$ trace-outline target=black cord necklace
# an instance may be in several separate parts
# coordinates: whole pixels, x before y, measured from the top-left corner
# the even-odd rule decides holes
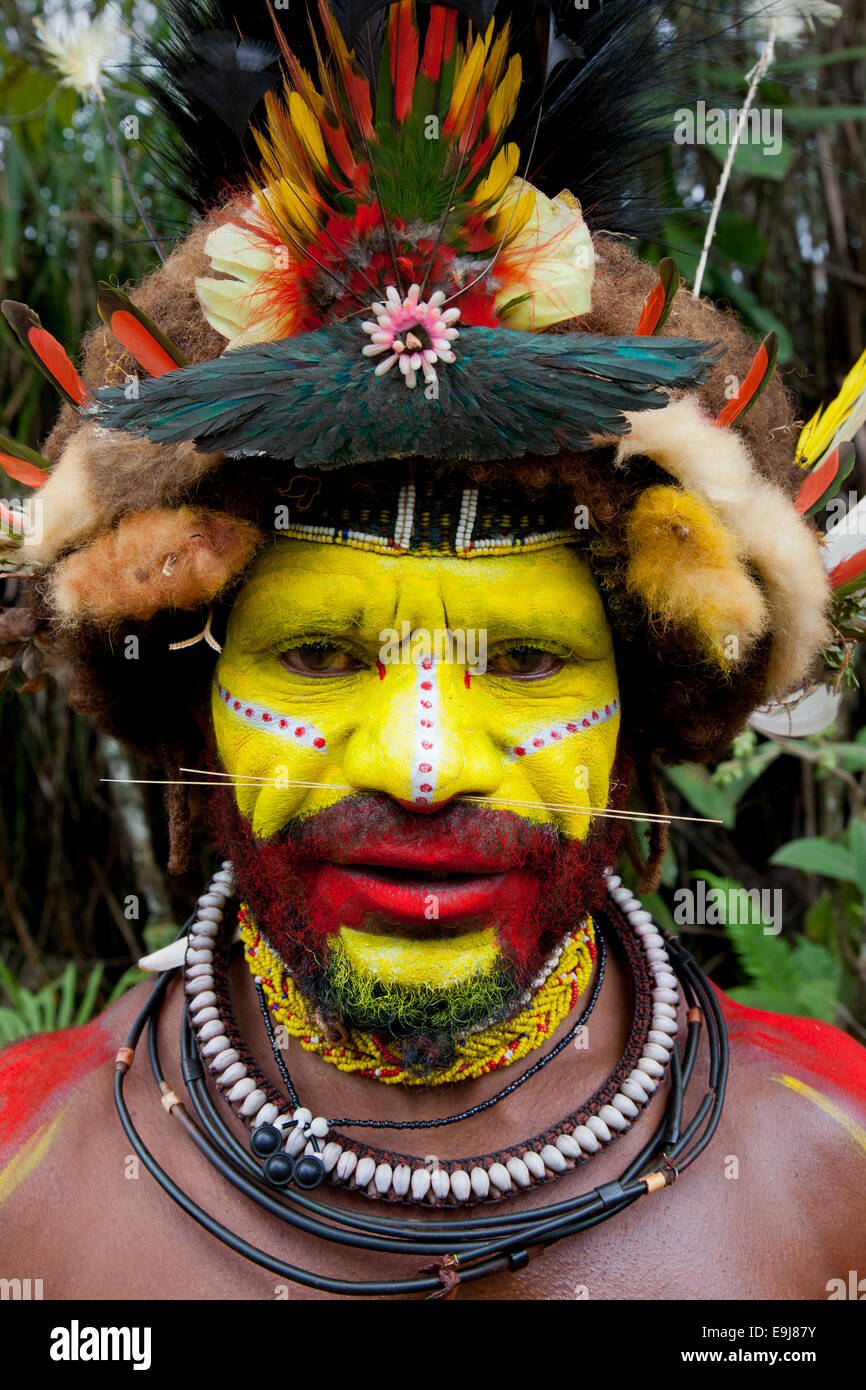
[[[670,1090],[666,1111],[642,1150],[615,1180],[541,1209],[476,1215],[422,1221],[378,1216],[328,1205],[296,1187],[276,1195],[264,1181],[260,1167],[231,1132],[208,1090],[185,1007],[182,1022],[182,1071],[196,1118],[191,1116],[162,1073],[156,1024],[171,974],[161,975],[129,1032],[116,1061],[114,1093],[121,1124],[136,1154],[161,1187],[186,1213],[236,1253],[287,1280],[330,1294],[382,1296],[442,1295],[457,1286],[493,1274],[523,1268],[531,1258],[558,1241],[595,1226],[667,1184],[694,1162],[713,1137],[721,1114],[728,1071],[728,1048],[724,1021],[713,990],[692,956],[665,932],[666,948],[688,1005],[687,1036],[681,1057],[676,1047],[671,1055]],[[146,1027],[151,1069],[165,1107],[217,1171],[259,1207],[307,1234],[345,1247],[434,1258],[437,1268],[411,1278],[355,1281],[331,1277],[292,1265],[242,1239],[195,1202],[164,1170],[139,1136],[124,1097],[124,1080]],[[706,1027],[708,1062],[706,1089],[691,1121],[682,1127],[683,1099],[693,1074],[701,1025]],[[620,910],[612,905],[607,916],[614,918]]]
[[[470,1118],[496,1105],[533,1077],[568,1046],[588,1020],[596,1004],[604,978],[607,950],[605,938],[599,931],[597,935],[598,947],[598,962],[594,986],[586,1007],[572,1026],[554,1047],[518,1077],[490,1098],[453,1115],[418,1121],[398,1121],[344,1118],[331,1119],[328,1124],[333,1130],[354,1127],[376,1129],[417,1130],[447,1126]],[[260,1008],[273,1054],[293,1106],[299,1108],[300,1100],[276,1039],[262,984],[257,982],[256,989]]]

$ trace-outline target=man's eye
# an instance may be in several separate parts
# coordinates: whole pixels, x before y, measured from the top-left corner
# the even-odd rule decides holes
[[[516,646],[492,656],[488,661],[487,667],[488,673],[513,677],[538,678],[555,674],[563,667],[563,659],[555,654],[542,649],[529,646]]]
[[[329,643],[306,643],[282,652],[279,657],[280,662],[287,670],[307,675],[340,675],[355,672],[363,668],[363,664],[351,653]]]

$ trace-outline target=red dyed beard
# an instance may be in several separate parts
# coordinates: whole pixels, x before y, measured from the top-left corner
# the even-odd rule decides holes
[[[502,882],[517,880],[517,891],[501,894],[505,906],[492,920],[460,922],[460,929],[495,925],[500,954],[496,977],[482,992],[486,1009],[494,998],[496,1011],[490,1022],[502,1021],[518,1011],[522,997],[550,953],[581,920],[602,907],[606,896],[604,870],[615,862],[623,827],[618,819],[595,818],[586,841],[570,840],[550,825],[537,825],[511,812],[454,801],[431,815],[409,812],[385,794],[354,794],[308,817],[295,819],[273,838],[257,839],[229,791],[217,794],[217,838],[233,863],[239,894],[250,907],[258,929],[289,970],[299,988],[326,1025],[331,1022],[387,1034],[391,1048],[398,1039],[405,1066],[427,1074],[453,1061],[457,1033],[486,1020],[467,1013],[466,997],[461,997],[459,1012],[449,1011],[446,999],[432,995],[426,1016],[358,1016],[351,1001],[337,990],[328,969],[329,942],[344,924],[365,928],[364,920],[351,920],[330,893],[311,893],[312,883],[328,881],[328,865],[363,864],[372,853],[380,862],[390,848],[423,864],[427,846],[431,865],[447,846],[447,854],[474,867],[486,859],[507,869]],[[402,927],[386,918],[371,925],[397,933]]]

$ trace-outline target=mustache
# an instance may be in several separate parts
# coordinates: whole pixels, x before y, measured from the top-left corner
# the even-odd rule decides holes
[[[552,824],[537,824],[512,811],[454,801],[435,813],[421,816],[403,808],[390,797],[379,793],[358,793],[307,816],[289,821],[271,841],[299,860],[344,863],[386,862],[390,858],[422,861],[426,857],[436,858],[444,851],[480,869],[524,868],[552,862],[566,846],[574,845]]]

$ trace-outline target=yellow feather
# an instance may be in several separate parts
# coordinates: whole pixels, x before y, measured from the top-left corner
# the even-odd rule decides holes
[[[536,200],[534,189],[521,195],[516,204],[512,203],[500,209],[493,215],[487,219],[485,225],[494,242],[498,243],[506,238],[504,245],[509,245],[520,233],[531,219],[535,210]],[[508,148],[517,148],[515,145]]]
[[[448,130],[453,126],[461,129],[471,110],[471,102],[475,95],[482,74],[487,51],[487,43],[479,37],[475,41],[469,54],[465,57],[455,81],[450,105],[445,124]],[[462,118],[457,126],[458,118]]]
[[[508,125],[513,117],[517,102],[522,79],[522,67],[520,55],[513,55],[503,79],[490,98],[487,109],[488,128],[492,131],[503,131]]]
[[[289,112],[294,132],[314,165],[321,173],[330,174],[330,165],[319,125],[315,116],[299,93],[292,91],[289,96]]]
[[[256,195],[261,209],[275,227],[278,232],[284,235],[287,228],[301,240],[312,240],[318,233],[319,223],[310,201],[310,193],[287,179],[283,178],[264,189],[256,190]]]
[[[509,143],[500,150],[491,163],[488,173],[478,187],[472,200],[475,205],[484,206],[494,204],[502,198],[517,170],[520,154],[519,146],[514,143]]]
[[[298,70],[303,98],[312,109],[320,122],[329,106],[322,94],[317,89],[311,76],[302,66],[298,65]],[[292,89],[287,79],[284,84],[287,96],[290,97]]]
[[[838,394],[829,405],[820,407],[804,428],[798,440],[796,462],[804,470],[810,470],[822,463],[838,444],[850,440],[866,419],[866,352],[865,350],[846,377]]]
[[[485,82],[493,88],[499,81],[507,54],[509,42],[509,29],[507,24],[497,37],[492,46],[485,65],[484,74]]]

